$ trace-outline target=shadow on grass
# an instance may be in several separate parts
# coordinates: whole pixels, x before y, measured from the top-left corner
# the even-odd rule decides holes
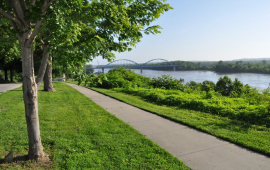
[[[213,129],[227,129],[234,132],[243,133],[247,133],[252,126],[252,124],[240,121],[234,120],[227,120],[229,121],[225,121],[221,123],[222,122],[218,123],[217,122],[213,123],[209,123],[204,125],[209,126],[211,126],[212,124]]]
[[[22,167],[20,168],[35,169],[52,169],[52,161],[46,162],[37,162],[33,160],[29,160],[28,157],[28,155],[22,155],[24,156],[20,156],[14,157],[12,162],[11,163],[7,163],[3,160],[5,159],[0,159],[0,169],[4,169],[17,168]]]
[[[13,158],[13,162],[12,163],[14,162],[19,163],[23,161],[28,161],[29,160],[27,155],[23,155],[25,156],[18,156]],[[9,164],[5,162],[5,159],[0,159],[0,164]]]

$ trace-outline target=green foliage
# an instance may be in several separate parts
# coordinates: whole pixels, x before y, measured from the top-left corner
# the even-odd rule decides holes
[[[150,89],[140,88],[131,88],[127,89],[119,88],[115,91],[118,91],[137,96],[139,96],[150,102],[153,102],[160,105],[176,106],[182,108],[193,110],[200,111],[208,113],[215,114],[225,117],[229,117],[230,119],[234,119],[244,121],[252,124],[265,125],[270,128],[270,116],[268,112],[268,104],[269,96],[265,96],[258,93],[253,99],[257,100],[261,100],[261,102],[253,103],[247,101],[251,98],[246,99],[242,98],[231,98],[220,96],[216,96],[214,92],[210,91],[206,94],[187,93],[177,90]]]
[[[215,89],[216,88],[216,84],[215,83],[211,81],[206,80],[204,81],[203,82],[201,86],[201,90],[204,91],[208,92]]]
[[[111,70],[107,73],[106,74],[102,74],[98,76],[91,75],[92,78],[88,80],[87,80],[86,84],[88,84],[88,86],[93,87],[93,86],[107,88],[116,88],[123,87],[127,88],[132,87],[148,87],[150,83],[151,79],[147,77],[137,74],[131,70],[120,67],[121,68],[115,68]]]
[[[0,59],[2,59],[4,61],[0,63],[0,70],[1,68],[1,64],[3,64],[3,62],[6,64],[16,59],[21,58],[21,56],[19,42],[20,41],[16,40],[16,36],[13,33],[13,28],[9,26],[9,20],[3,17],[0,17]]]
[[[19,42],[20,41],[16,40],[16,36],[13,33],[13,28],[9,26],[9,20],[6,19],[2,17],[0,17],[0,70],[5,70],[5,71],[9,70],[11,72],[10,75],[10,81],[13,81],[13,75],[17,76],[18,75],[22,72],[21,56]]]
[[[76,24],[78,24],[78,33],[73,36],[74,38],[72,45],[61,43],[60,48],[57,48],[57,55],[60,59],[62,64],[67,66],[68,65],[76,71],[76,63],[92,61],[97,56],[101,56],[109,61],[115,60],[115,55],[113,52],[119,52],[130,51],[143,38],[143,33],[148,34],[157,34],[161,28],[159,25],[151,25],[151,23],[157,19],[166,11],[167,11],[173,8],[164,1],[158,0],[145,0],[141,1],[113,0],[108,2],[102,0],[100,1],[91,1],[82,3],[78,11],[74,11],[68,18]],[[122,81],[124,80],[119,80],[119,84],[127,84]]]
[[[236,95],[239,96],[242,94],[243,94],[244,90],[243,82],[242,84],[237,78],[236,78],[235,77],[235,82],[234,80],[232,87],[233,85],[233,90]]]
[[[194,81],[189,81],[186,85],[192,89],[195,89],[201,86],[200,83],[198,83]]]
[[[78,85],[79,85],[84,81],[86,80],[87,76],[85,73],[81,72],[77,73],[76,72],[75,79],[77,82],[78,80]]]
[[[177,67],[176,68],[177,71],[186,70],[207,70],[214,71],[220,73],[236,73],[240,72],[247,73],[260,73],[269,74],[270,72],[270,65],[269,58],[266,59],[268,60],[261,60],[233,61],[222,61],[222,60],[218,62],[212,61],[193,62],[189,61],[169,61],[172,63],[176,65],[182,65]],[[151,69],[158,70],[171,70],[171,68],[167,67],[169,68],[153,68]]]
[[[183,86],[180,81],[176,80],[176,79],[169,75],[163,75],[160,77],[156,77],[152,78],[151,85],[155,88],[173,89],[182,89],[183,87]]]
[[[231,79],[226,75],[222,78],[221,76],[219,79],[217,83],[216,84],[216,89],[215,89],[216,91],[221,93],[224,96],[230,96],[233,90],[233,87]]]
[[[220,61],[215,65],[213,65],[214,69],[213,70],[217,72],[226,73],[246,72],[249,73],[270,73],[270,65],[269,63],[268,65],[266,60],[258,60],[256,61]]]

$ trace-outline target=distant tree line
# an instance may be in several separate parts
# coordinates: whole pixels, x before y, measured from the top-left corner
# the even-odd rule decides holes
[[[221,61],[218,62],[215,67],[214,66],[216,72],[224,72],[222,73],[229,72],[237,72],[254,73],[259,73],[270,74],[270,63],[268,64],[269,61],[265,60],[260,60],[262,61],[250,61],[246,62],[242,61],[237,61],[234,63],[225,62]]]
[[[188,61],[171,61],[172,64],[176,65],[180,65],[182,66],[177,66],[176,69],[178,71],[201,70],[205,70],[214,71],[220,73],[237,73],[241,72],[246,73],[257,73],[270,74],[270,60],[258,60],[250,61],[252,60],[244,61],[222,61],[222,60],[217,62],[211,61],[194,62]],[[147,69],[158,70],[173,70],[173,67],[155,67],[151,68],[147,68]]]

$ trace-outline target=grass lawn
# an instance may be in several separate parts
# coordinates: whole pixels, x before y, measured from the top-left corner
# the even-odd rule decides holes
[[[200,130],[210,134],[214,136],[218,137],[239,145],[253,150],[268,156],[270,156],[270,128],[263,126],[254,125],[243,122],[242,121],[232,120],[228,118],[197,111],[188,110],[179,108],[180,107],[159,106],[153,103],[151,103],[140,97],[126,94],[111,90],[99,88],[91,88],[94,90],[117,99],[124,102],[147,111],[154,113],[175,121],[182,123]]]
[[[57,91],[53,93],[39,91],[38,97],[39,103],[39,116],[42,142],[46,153],[50,154],[51,163],[46,165],[33,162],[34,161],[25,161],[9,163],[3,163],[3,159],[8,152],[13,150],[16,159],[23,155],[26,155],[28,151],[28,143],[26,125],[24,113],[23,95],[21,88],[18,88],[0,95],[0,169],[29,169],[33,168],[40,169],[133,169],[189,169],[183,163],[153,142],[146,138],[127,124],[120,120],[103,109],[88,98],[69,86],[63,83],[55,82],[54,87]]]

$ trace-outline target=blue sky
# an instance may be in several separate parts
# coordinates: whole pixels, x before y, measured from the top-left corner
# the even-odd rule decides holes
[[[144,35],[140,43],[130,52],[116,53],[116,59],[128,59],[139,63],[143,63],[152,59],[159,58],[163,58],[172,61],[176,60],[193,61],[203,61],[207,60],[210,61],[229,60],[245,58],[270,58],[270,0],[166,0],[174,9],[165,13],[156,21],[151,25],[159,25],[162,27],[161,34],[153,35]],[[90,64],[97,65],[97,59],[101,65],[109,62],[99,57]]]

